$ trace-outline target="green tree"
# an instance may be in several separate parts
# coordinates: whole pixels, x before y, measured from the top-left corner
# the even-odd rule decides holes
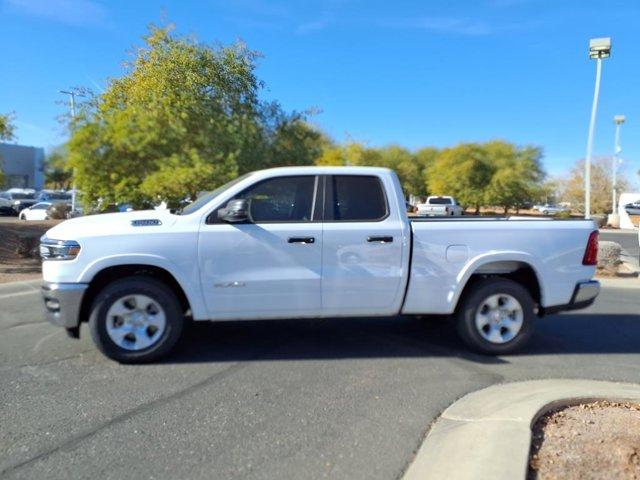
[[[7,114],[0,114],[0,141],[9,142],[15,140],[15,135],[14,114],[9,113]],[[0,158],[0,186],[4,184],[4,173],[2,167],[2,158]]]
[[[429,171],[426,183],[431,195],[452,195],[464,206],[473,206],[478,214],[481,205],[483,205],[486,197],[486,191],[495,170],[488,159],[486,150],[481,144],[473,143],[467,143],[443,149],[438,155]]]
[[[318,165],[341,166],[382,166],[382,161],[380,153],[377,149],[367,147],[365,144],[349,140],[350,141],[342,145],[335,145],[331,144],[324,149],[323,152],[316,162]]]
[[[72,172],[68,165],[68,152],[65,144],[52,150],[47,156],[45,163],[45,183],[49,188],[56,189],[69,189],[71,186],[72,176]]]
[[[431,177],[430,173],[440,152],[436,147],[423,147],[415,152],[414,157],[420,171],[420,178],[416,179],[423,184],[414,193],[419,194],[429,195],[430,193],[429,181]]]
[[[0,141],[9,142],[15,140],[15,127],[14,123],[15,117],[13,113],[3,114],[0,113]]]
[[[364,144],[354,141],[350,141],[342,145],[337,145],[327,141],[323,150],[316,162],[319,165],[342,166],[346,165],[365,166],[374,166],[390,168],[396,172],[399,178],[405,194],[413,194],[418,195],[424,193],[425,189],[422,170],[426,164],[430,162],[427,158],[427,151],[437,151],[433,149],[424,149],[415,154],[405,148],[398,145],[391,145],[379,148],[368,147]]]
[[[530,146],[520,147],[510,143],[496,140],[483,144],[488,160],[495,170],[486,191],[485,204],[504,207],[505,215],[512,206],[518,209],[525,203],[529,202],[538,197],[544,176],[544,172],[541,165],[542,152],[539,148]]]
[[[415,156],[407,149],[398,145],[391,145],[379,149],[379,166],[387,167],[395,171],[399,178],[405,195],[413,194],[417,195],[423,193],[424,189],[424,185],[421,179],[421,173],[420,166],[416,160]]]
[[[69,147],[70,167],[76,169],[78,188],[84,192],[84,201],[91,204],[101,197],[106,202],[128,202],[140,207],[150,201],[165,200],[172,206],[202,190],[210,190],[246,171],[285,164],[311,164],[320,156],[322,135],[304,122],[305,114],[285,113],[277,103],[260,101],[259,94],[262,84],[255,74],[257,54],[241,43],[215,47],[199,43],[195,39],[176,36],[170,29],[152,26],[123,77],[111,81],[106,91],[82,104],[73,126]]]

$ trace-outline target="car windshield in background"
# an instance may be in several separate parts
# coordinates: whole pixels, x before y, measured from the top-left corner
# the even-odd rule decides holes
[[[228,189],[251,175],[252,173],[250,172],[235,179],[210,192],[206,192],[201,195],[193,202],[175,213],[179,215],[187,215],[196,212],[213,199]]]
[[[25,193],[12,193],[11,196],[12,198],[17,200],[26,199],[35,199],[35,194]]]
[[[440,205],[448,205],[452,203],[450,199],[444,198],[433,198],[429,199],[429,204]]]
[[[46,195],[48,199],[53,200],[71,200],[71,196],[70,194],[62,193],[51,193]]]

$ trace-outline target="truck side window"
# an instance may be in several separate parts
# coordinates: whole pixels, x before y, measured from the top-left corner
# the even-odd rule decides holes
[[[374,176],[334,175],[331,179],[329,191],[333,193],[331,203],[328,209],[327,221],[378,221],[386,218],[388,211],[385,194],[380,179]]]
[[[269,222],[307,222],[312,220],[312,214],[316,181],[316,176],[284,176],[265,180],[249,187],[233,198],[236,199],[247,199],[249,203],[250,214],[254,223]]]

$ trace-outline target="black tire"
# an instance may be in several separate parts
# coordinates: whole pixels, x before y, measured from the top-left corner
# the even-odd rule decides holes
[[[479,353],[490,355],[499,355],[512,353],[524,347],[531,337],[534,330],[535,310],[535,304],[529,292],[520,284],[511,280],[497,277],[490,277],[478,281],[465,291],[464,296],[460,301],[456,314],[456,328],[459,336],[468,347]],[[483,337],[476,325],[476,313],[488,297],[497,294],[506,294],[515,298],[520,304],[522,308],[523,319],[521,328],[512,339],[504,343],[493,343]]]
[[[180,302],[173,291],[166,284],[154,278],[146,276],[134,276],[111,282],[99,292],[93,302],[89,322],[90,332],[93,340],[100,351],[108,357],[121,363],[144,363],[156,360],[169,353],[179,339],[183,329],[184,317]],[[160,305],[164,310],[166,320],[164,331],[156,341],[150,347],[140,350],[129,350],[121,347],[114,342],[108,334],[106,324],[108,310],[114,303],[125,296],[139,294],[148,296]]]

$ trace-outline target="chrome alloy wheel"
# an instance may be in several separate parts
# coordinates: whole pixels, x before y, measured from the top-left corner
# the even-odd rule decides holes
[[[140,294],[122,296],[112,304],[107,313],[106,320],[106,330],[111,340],[118,346],[126,350],[137,351],[145,349],[153,345],[160,339],[166,328],[166,316],[164,310],[157,301],[146,295]]]
[[[480,305],[476,312],[475,319],[476,328],[482,337],[489,342],[496,344],[503,344],[508,342],[514,338],[522,328],[524,317],[523,307],[517,299],[508,294],[495,294],[486,298]]]

